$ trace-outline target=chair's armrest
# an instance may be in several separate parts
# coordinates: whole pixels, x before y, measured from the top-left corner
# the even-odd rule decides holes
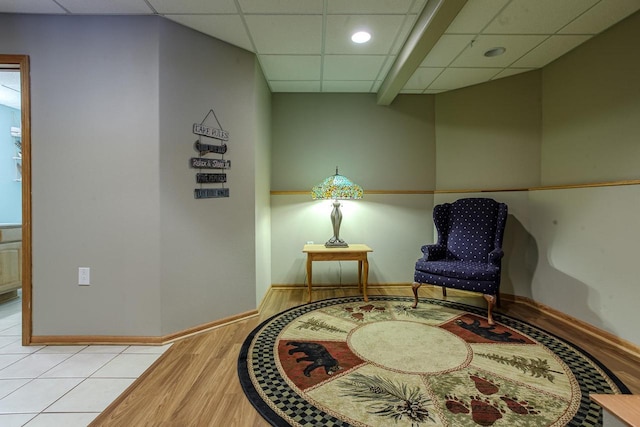
[[[504,255],[504,253],[502,249],[495,249],[489,253],[488,256],[488,263],[496,265],[500,265],[500,262]]]
[[[446,247],[442,245],[433,244],[429,245],[425,245],[421,247],[421,251],[423,252],[425,260],[434,260],[441,259],[445,258],[446,254]]]

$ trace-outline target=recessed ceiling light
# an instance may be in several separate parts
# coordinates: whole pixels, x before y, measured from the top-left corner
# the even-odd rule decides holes
[[[506,48],[502,47],[494,47],[496,48],[492,48],[486,51],[484,54],[485,57],[493,57],[501,55],[506,52]]]
[[[351,38],[354,43],[358,43],[359,44],[368,42],[371,38],[371,34],[365,31],[361,31],[354,33]]]

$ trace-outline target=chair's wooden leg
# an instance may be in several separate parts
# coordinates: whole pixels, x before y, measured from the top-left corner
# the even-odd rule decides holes
[[[445,288],[443,285],[442,290],[443,297],[446,297],[447,296],[446,291],[446,286]]]
[[[414,296],[414,303],[412,306],[412,308],[416,308],[418,303],[418,289],[420,288],[421,284],[421,283],[414,282],[412,285],[412,289]]]
[[[492,313],[493,307],[497,296],[484,294],[484,297],[488,304],[488,309],[487,320],[489,325],[494,325],[495,323],[493,319]]]

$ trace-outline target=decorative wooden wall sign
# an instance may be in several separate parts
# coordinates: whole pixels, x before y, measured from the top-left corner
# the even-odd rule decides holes
[[[217,159],[203,158],[191,158],[190,161],[191,167],[195,168],[212,169],[228,169],[232,166],[230,160]]]
[[[202,156],[206,155],[208,153],[215,153],[222,154],[226,153],[227,149],[227,144],[218,145],[204,144],[197,140],[194,144],[194,149],[199,152],[199,155]]]
[[[222,173],[196,173],[196,183],[222,183],[226,182],[226,174]]]
[[[212,108],[201,123],[194,123],[192,130],[194,134],[198,135],[198,139],[194,144],[194,150],[197,151],[200,157],[190,159],[190,167],[200,169],[228,169],[232,166],[230,160],[225,160],[223,155],[227,152],[228,146],[225,142],[229,140],[229,133],[223,129]],[[229,197],[229,189],[223,186],[227,181],[227,177],[226,173],[196,173],[196,182],[202,185],[193,191],[195,199],[216,198],[220,198]],[[220,140],[220,144],[211,144],[203,142],[201,138],[210,138]],[[217,127],[208,126],[204,124],[211,115],[215,120]],[[222,188],[203,188],[202,184],[221,184]],[[211,153],[216,154],[220,154],[222,158],[209,158],[203,157]]]
[[[219,139],[225,141],[229,140],[229,134],[221,129],[209,127],[202,124],[195,123],[193,126],[193,133],[199,135]],[[211,109],[210,112],[207,116],[212,113],[215,115]]]
[[[194,189],[194,196],[196,199],[213,198],[229,197],[229,188],[202,188],[200,189]]]

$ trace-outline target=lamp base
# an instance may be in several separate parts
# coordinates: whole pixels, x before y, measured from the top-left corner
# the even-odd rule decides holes
[[[345,248],[349,245],[343,240],[339,238],[340,225],[342,220],[342,214],[340,210],[340,203],[338,200],[334,200],[333,205],[333,210],[331,214],[331,220],[334,234],[332,238],[325,243],[325,247],[330,248]]]
[[[334,236],[330,240],[325,243],[325,247],[330,248],[345,248],[349,246],[345,241]]]

